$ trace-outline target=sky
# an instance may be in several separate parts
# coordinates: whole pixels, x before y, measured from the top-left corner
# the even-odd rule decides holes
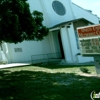
[[[93,14],[98,15],[96,16],[100,17],[100,0],[71,0],[72,2],[85,9],[90,10],[91,10]]]

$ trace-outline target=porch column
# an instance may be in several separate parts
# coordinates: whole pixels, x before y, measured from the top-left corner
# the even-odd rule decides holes
[[[69,38],[71,50],[72,51],[72,55],[73,59],[72,57],[73,61],[73,62],[77,62],[76,55],[78,52],[79,51],[77,47],[77,43],[76,38],[79,38],[75,36],[75,32],[74,28],[73,23],[71,23],[69,28],[68,29]]]
[[[73,60],[72,55],[71,46],[69,38],[68,29],[66,27],[62,27],[60,30],[61,37],[64,51],[65,61],[68,62],[72,62],[73,61],[72,58]]]

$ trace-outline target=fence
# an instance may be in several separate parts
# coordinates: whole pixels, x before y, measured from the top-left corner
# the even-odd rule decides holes
[[[61,59],[62,58],[61,53],[50,53],[46,54],[34,55],[31,56],[32,64],[45,63],[52,63],[59,62]]]

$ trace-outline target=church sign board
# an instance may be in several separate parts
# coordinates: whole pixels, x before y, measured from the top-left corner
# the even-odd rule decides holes
[[[79,36],[79,42],[81,53],[83,56],[93,56],[94,57],[94,61],[97,74],[100,74],[100,24],[98,25],[94,25],[83,27],[77,28],[78,38]]]
[[[100,55],[100,23],[99,25],[95,25],[83,27],[77,28],[78,35],[79,37],[79,42],[82,56],[83,55]]]

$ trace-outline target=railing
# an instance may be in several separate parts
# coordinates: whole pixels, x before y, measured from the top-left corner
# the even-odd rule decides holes
[[[60,60],[61,60],[62,56],[61,57],[61,53],[47,53],[49,54],[44,54],[36,55],[32,55],[31,58],[32,64],[44,63],[48,63],[57,62]]]

